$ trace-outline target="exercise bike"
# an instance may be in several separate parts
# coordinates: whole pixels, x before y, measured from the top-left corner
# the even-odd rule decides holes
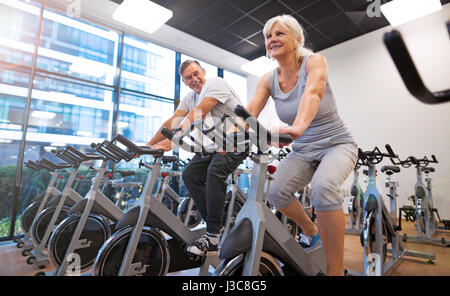
[[[345,229],[346,233],[351,234],[355,234],[360,235],[362,229],[363,213],[364,195],[364,191],[360,186],[358,181],[359,177],[359,169],[363,163],[359,163],[360,159],[359,157],[354,170],[354,175],[353,182],[350,189],[350,197],[348,203],[349,227]],[[368,175],[368,171],[363,169],[363,174],[367,177]]]
[[[387,144],[385,146],[388,153],[382,153],[377,146],[371,151],[364,151],[358,148],[358,155],[363,165],[368,167],[368,174],[369,178],[367,188],[364,194],[364,212],[363,229],[360,236],[362,245],[364,249],[363,257],[364,265],[364,270],[362,275],[374,275],[378,276],[387,275],[400,261],[404,256],[408,256],[428,259],[428,263],[432,263],[435,258],[435,254],[407,250],[402,240],[397,223],[397,193],[398,181],[391,181],[391,176],[395,173],[400,172],[400,167],[396,166],[382,166],[381,171],[387,174],[385,185],[389,190],[390,210],[385,205],[381,195],[376,186],[376,164],[380,163],[385,156],[394,159],[399,158],[393,151],[391,147]],[[391,253],[391,258],[387,261],[388,253]],[[388,245],[392,246],[389,250]],[[362,274],[355,273],[357,276]]]
[[[56,170],[73,167],[73,169],[66,183],[62,192],[61,192],[55,188],[50,189],[56,197],[49,201],[48,204],[45,204],[46,208],[39,213],[34,220],[31,227],[31,235],[36,248],[30,252],[26,262],[31,265],[33,264],[37,265],[40,269],[44,268],[49,262],[49,255],[43,252],[47,248],[49,240],[55,228],[67,215],[70,207],[82,199],[82,198],[72,187],[74,183],[80,166],[83,162],[75,162],[71,163],[66,155],[66,154],[71,152],[69,146],[64,151],[57,152],[57,156],[63,160],[63,162],[55,163],[44,158],[40,162],[55,171]]]
[[[392,163],[407,168],[413,165],[416,167],[417,181],[414,187],[414,192],[413,201],[415,209],[415,224],[417,231],[417,236],[411,236],[404,233],[403,240],[429,244],[438,245],[446,247],[450,247],[450,242],[443,237],[439,239],[432,237],[440,230],[450,230],[450,220],[441,220],[438,211],[433,204],[431,178],[429,177],[429,173],[434,172],[435,168],[427,166],[431,163],[439,163],[433,154],[430,161],[426,156],[421,159],[416,158],[412,156],[403,161],[399,160],[391,159]],[[407,211],[409,207],[400,207],[399,226],[401,230],[401,213]],[[422,173],[426,174],[425,180],[426,184],[423,181]],[[443,223],[442,227],[438,222]],[[435,212],[438,219],[434,216]]]
[[[114,182],[105,181],[102,188],[101,184],[105,178],[106,166],[109,161],[118,162],[125,158],[129,160],[129,155],[114,155],[108,150],[110,149],[108,140],[98,144],[92,144],[91,146],[97,153],[86,154],[72,147],[68,146],[70,152],[69,156],[74,163],[83,162],[89,159],[95,159],[103,161],[100,168],[92,168],[97,172],[94,178],[90,189],[86,196],[70,208],[68,215],[55,229],[50,239],[49,246],[49,253],[51,261],[57,269],[44,274],[47,275],[55,275],[60,276],[68,274],[80,274],[92,267],[98,251],[105,241],[109,238],[111,231],[117,221],[122,217],[123,213],[117,203],[116,204],[102,192],[106,185]],[[115,170],[119,174],[123,177],[133,175],[134,171]],[[127,187],[141,185],[138,183],[125,183],[123,185],[122,192]],[[120,183],[115,183],[114,187],[121,187]],[[39,275],[45,275],[41,273]]]
[[[174,189],[170,187],[171,180],[175,177],[178,178],[182,176],[182,171],[162,171],[160,175],[161,175],[161,180],[158,185],[156,198],[160,201],[182,221],[186,226],[190,228],[195,228],[203,221],[198,211],[192,198],[188,195],[184,197],[180,196]],[[184,167],[186,164],[178,159],[179,160],[173,160]],[[145,165],[141,159],[139,166],[141,167]]]
[[[147,146],[138,146],[119,134],[112,142],[117,141],[127,148],[128,153],[134,155],[153,155],[154,159],[153,164],[144,164],[151,171],[147,177],[138,205],[126,212],[116,225],[114,234],[104,243],[97,256],[94,265],[92,274],[98,276],[110,276],[117,275],[121,276],[142,275],[162,276],[172,272],[200,267],[199,275],[208,275],[209,266],[216,267],[219,263],[216,252],[209,252],[206,257],[192,258],[185,250],[185,246],[192,243],[205,234],[205,228],[190,229],[167,208],[162,202],[155,198],[152,190],[160,173],[162,161],[170,161],[177,160],[177,156],[164,156],[162,150],[155,150]],[[122,149],[117,147],[114,153],[126,153]]]
[[[62,178],[62,172],[66,169],[56,170],[38,161],[35,162],[30,160],[23,164],[38,173],[42,169],[48,171],[51,176],[45,192],[37,196],[27,208],[23,212],[20,222],[22,230],[25,234],[23,238],[14,240],[17,244],[17,248],[23,248],[22,255],[25,256],[29,256],[31,250],[35,248],[35,245],[32,239],[31,228],[33,222],[36,218],[48,205],[48,201],[61,194],[57,188]]]
[[[285,135],[277,135],[268,131],[252,116],[241,106],[237,106],[234,111],[239,117],[243,118],[249,127],[249,131],[238,125],[234,119],[223,117],[222,121],[229,120],[238,127],[240,133],[234,135],[234,138],[248,140],[259,149],[257,153],[249,155],[254,162],[249,191],[247,199],[243,207],[237,216],[235,225],[223,242],[219,257],[223,261],[216,269],[214,275],[220,276],[233,275],[287,275],[291,274],[304,275],[323,275],[326,269],[325,256],[321,242],[308,249],[302,248],[298,242],[289,232],[285,225],[278,219],[264,202],[264,187],[266,176],[266,172],[269,160],[268,145],[270,141],[287,144],[292,143],[292,137]],[[222,136],[222,141],[227,145],[240,144],[227,135],[227,137]],[[215,131],[220,130],[221,122],[215,124]],[[215,132],[217,138],[221,133]]]

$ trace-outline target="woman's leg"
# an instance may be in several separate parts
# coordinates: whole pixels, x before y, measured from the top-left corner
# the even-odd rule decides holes
[[[315,235],[317,232],[317,228],[306,213],[300,202],[296,199],[294,194],[307,185],[310,181],[316,168],[311,163],[304,159],[302,154],[297,152],[293,151],[279,164],[274,175],[274,180],[272,181],[268,198],[270,203],[279,210],[282,214],[295,221],[296,223],[302,230],[305,235]]]
[[[354,145],[340,145],[331,148],[324,154],[311,182],[311,199],[317,213],[317,220],[319,232],[327,259],[327,275],[344,275],[343,259],[344,255],[345,220],[342,205],[341,187],[354,168],[357,159],[356,148]]]

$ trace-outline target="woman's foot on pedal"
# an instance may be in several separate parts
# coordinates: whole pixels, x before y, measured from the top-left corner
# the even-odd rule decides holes
[[[300,234],[300,238],[299,242],[302,247],[305,248],[310,248],[316,245],[316,243],[320,241],[320,237],[318,232],[315,236],[311,236]]]

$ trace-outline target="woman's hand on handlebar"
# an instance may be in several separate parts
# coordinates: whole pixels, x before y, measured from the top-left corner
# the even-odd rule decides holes
[[[298,137],[297,134],[299,133],[297,128],[290,126],[283,126],[281,127],[276,127],[271,129],[271,133],[278,134],[283,134],[292,136],[294,139]],[[290,145],[286,143],[279,143],[271,141],[270,143],[269,141],[269,145],[273,146],[277,148],[282,148]]]

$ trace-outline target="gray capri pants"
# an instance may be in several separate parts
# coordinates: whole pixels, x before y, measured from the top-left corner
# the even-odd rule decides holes
[[[319,141],[307,144],[302,144],[299,148],[294,142],[293,149],[281,162],[278,166],[271,184],[268,200],[275,208],[284,208],[288,206],[293,202],[295,198],[294,194],[310,183],[310,200],[316,211],[330,211],[342,209],[341,186],[353,170],[356,164],[357,158],[357,146],[352,143],[340,143],[332,138],[327,138]]]

